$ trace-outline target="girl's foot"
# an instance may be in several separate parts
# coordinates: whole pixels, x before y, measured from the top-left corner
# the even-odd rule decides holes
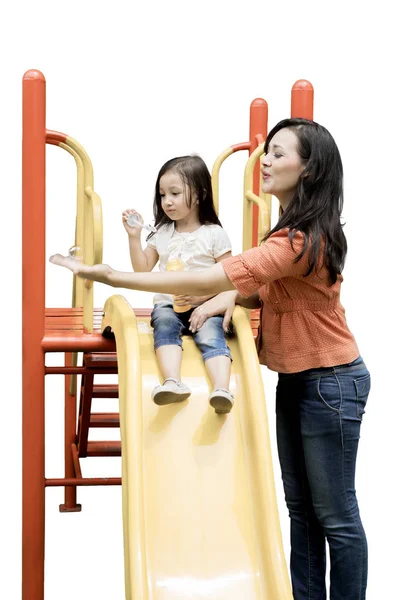
[[[172,378],[167,378],[162,385],[156,386],[152,392],[151,396],[156,405],[165,405],[186,400],[191,395],[191,391],[184,383]]]
[[[226,389],[217,388],[212,391],[209,397],[210,404],[215,410],[216,414],[225,414],[230,412],[233,406],[234,402],[234,398],[232,394]]]

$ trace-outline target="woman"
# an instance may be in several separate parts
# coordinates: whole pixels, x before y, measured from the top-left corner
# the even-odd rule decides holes
[[[354,486],[356,458],[361,422],[370,388],[370,376],[360,356],[355,340],[348,327],[339,297],[347,246],[340,220],[343,202],[341,157],[333,138],[325,128],[314,122],[301,119],[286,119],[277,124],[268,135],[262,160],[263,192],[277,196],[282,210],[278,223],[266,236],[259,247],[227,259],[204,271],[193,273],[120,273],[105,265],[85,266],[59,254],[49,259],[54,263],[68,268],[83,277],[119,287],[155,292],[199,295],[220,294],[194,310],[191,319],[191,330],[197,331],[209,315],[225,313],[224,326],[228,325],[235,303],[250,307],[262,306],[258,341],[259,361],[279,373],[276,401],[278,449],[286,500],[291,521],[291,571],[294,600],[326,599],[325,572],[325,546],[328,541],[331,563],[330,600],[365,600],[367,577],[367,543],[360,517]]]

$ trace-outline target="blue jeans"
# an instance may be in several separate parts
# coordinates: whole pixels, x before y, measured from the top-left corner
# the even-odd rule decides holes
[[[194,340],[202,355],[204,361],[216,356],[226,356],[231,358],[231,354],[226,342],[224,331],[222,325],[223,319],[222,315],[215,316],[208,318],[200,329],[193,334],[189,329],[189,319],[194,309],[188,311],[183,313],[175,313],[172,304],[167,302],[160,302],[154,306],[151,316],[151,325],[154,330],[154,348],[156,349],[161,346],[166,345],[177,345],[182,347],[181,335],[186,334],[193,335]]]
[[[294,374],[279,374],[276,401],[278,451],[286,501],[291,522],[291,558],[290,565],[294,600],[326,600],[325,572],[326,568],[325,539],[329,545],[331,569],[330,574],[330,600],[365,600],[367,580],[367,543],[359,512],[355,489],[355,469],[361,422],[370,389],[370,375],[361,358],[349,364],[335,367],[314,369]]]

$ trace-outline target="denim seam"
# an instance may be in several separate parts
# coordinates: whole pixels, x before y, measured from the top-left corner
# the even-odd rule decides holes
[[[363,541],[362,544],[363,564],[365,564],[365,542],[363,538],[362,533],[359,522],[358,523],[354,517],[353,511],[350,508],[347,490],[345,480],[345,475],[344,468],[345,462],[344,455],[345,453],[344,442],[342,424],[341,419],[341,415],[339,415],[341,424],[342,448],[342,484],[346,500],[347,509],[355,526],[359,533],[360,537]],[[362,600],[362,595],[363,577],[361,574],[360,582],[360,586],[359,599]]]
[[[356,365],[352,367],[331,367],[329,371],[322,371],[318,373],[302,375],[302,372],[296,373],[286,373],[280,374],[286,377],[295,377],[300,375],[304,379],[308,379],[306,380],[320,378],[331,376],[336,373],[348,373],[366,369],[364,363],[362,365]]]
[[[180,342],[175,339],[172,340],[167,338],[167,339],[156,340],[158,341],[154,343],[154,348],[155,350],[161,346],[170,345],[178,346],[182,348],[182,341],[180,341]]]
[[[345,496],[346,500],[347,509],[355,526],[359,533],[360,537],[363,541],[362,545],[363,563],[365,565],[366,552],[365,551],[365,541],[363,537],[361,529],[359,524],[354,517],[353,511],[350,508],[347,490],[345,482],[344,464],[345,462],[344,458],[345,448],[344,450],[344,443],[342,446],[342,483]],[[363,578],[363,574],[361,574],[360,581],[360,585],[359,600],[363,600],[362,595]],[[365,568],[364,566],[363,572]]]
[[[353,379],[353,381],[356,393],[356,412],[357,416],[360,420],[360,422],[362,422],[362,418],[364,413],[360,414],[360,408],[359,399],[364,392],[365,388],[367,384],[368,380],[370,380],[370,375],[369,373],[362,378],[357,379]],[[359,388],[359,383],[363,383],[362,388]]]
[[[309,527],[308,518],[307,521],[307,540],[308,560],[308,590],[309,600],[312,600],[311,587],[312,589],[311,568],[311,559],[310,544]]]
[[[203,354],[203,358],[204,362],[209,359],[214,357],[221,356],[226,356],[232,360],[231,355],[229,350],[223,348],[219,350],[218,349],[214,350],[208,352]]]
[[[342,406],[342,396],[341,387],[337,376],[334,372],[334,375],[338,384],[340,396],[340,405],[339,409],[337,409],[331,406],[324,398],[320,392],[320,386],[321,376],[317,381],[317,392],[319,397],[327,408],[339,414]]]
[[[312,554],[310,548],[310,516],[307,507],[304,509],[307,537],[307,543],[308,565],[308,600],[312,600],[312,592],[311,594],[312,586]],[[301,480],[301,485],[304,503],[306,507],[307,503],[307,488],[308,484],[306,483],[307,479],[307,471],[306,467],[304,453],[303,449],[303,472]]]
[[[340,398],[340,407],[338,412],[339,416],[340,429],[341,435],[341,443],[343,451],[344,451],[344,443],[343,428],[341,411],[342,409],[342,404],[343,400],[342,391],[339,379],[335,372],[335,377],[339,388]]]

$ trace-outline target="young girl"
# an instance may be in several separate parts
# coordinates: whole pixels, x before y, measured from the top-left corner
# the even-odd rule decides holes
[[[125,210],[122,215],[123,224],[128,234],[131,261],[134,272],[152,271],[158,261],[160,271],[181,269],[191,271],[200,271],[232,255],[229,237],[222,228],[214,208],[210,174],[204,161],[199,156],[184,156],[172,159],[163,165],[158,175],[155,188],[154,211],[156,232],[147,236],[147,246],[143,251],[140,239],[142,227],[138,224],[131,224],[129,217],[134,213],[141,223],[142,217],[132,209]],[[191,393],[187,385],[180,381],[180,371],[182,356],[182,333],[189,333],[191,314],[213,295],[197,296],[182,294],[174,297],[166,294],[157,294],[154,299],[154,307],[151,317],[151,324],[154,330],[154,346],[164,381],[153,390],[152,397],[156,404],[162,405],[185,400]],[[215,315],[206,320],[203,326],[193,333],[194,340],[201,352],[213,387],[209,400],[217,413],[228,413],[233,405],[233,395],[228,391],[230,374],[231,357],[222,326],[223,316]]]
[[[370,375],[361,357],[355,340],[347,325],[344,309],[340,301],[340,289],[347,246],[340,219],[343,203],[343,171],[339,151],[330,133],[316,122],[300,119],[286,119],[275,126],[268,135],[262,160],[263,192],[277,196],[282,209],[281,218],[259,246],[196,274],[188,273],[126,274],[116,271],[106,265],[84,266],[70,258],[57,255],[49,259],[54,263],[68,268],[80,276],[114,286],[147,291],[210,294],[225,292],[208,301],[207,314],[225,313],[226,323],[231,316],[235,302],[249,307],[261,306],[262,310],[258,345],[260,362],[279,373],[276,400],[277,432],[278,449],[286,500],[291,521],[291,571],[294,600],[325,599],[326,541],[330,552],[330,598],[337,600],[365,600],[367,581],[367,542],[360,516],[355,487],[355,470],[361,423],[370,389]],[[191,318],[191,326],[194,330],[201,325],[204,317],[195,309]]]

